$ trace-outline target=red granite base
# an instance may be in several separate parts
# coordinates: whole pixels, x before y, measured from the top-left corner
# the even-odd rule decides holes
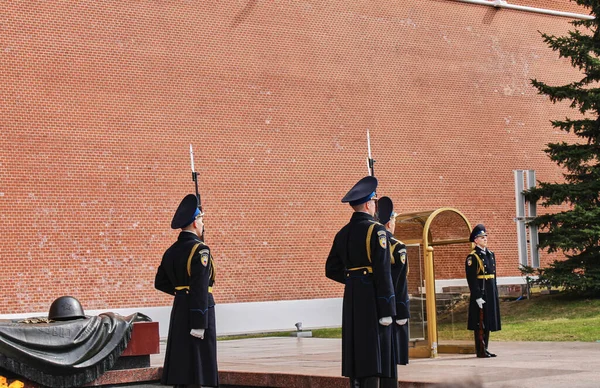
[[[121,357],[142,355],[159,354],[160,350],[159,323],[157,322],[134,322],[132,330],[131,338],[127,347],[121,355]]]
[[[147,368],[142,368],[107,371],[95,380],[83,386],[95,386],[110,385],[128,383],[148,382],[159,381],[162,374],[162,367],[151,367]]]
[[[257,387],[282,388],[348,388],[349,384],[348,378],[339,376],[319,376],[294,374],[272,373],[246,372],[219,371],[219,381],[221,385],[234,386]],[[430,387],[431,384],[407,382],[398,382],[398,388],[421,388]]]
[[[320,376],[293,374],[253,372],[219,371],[219,376],[220,384],[226,386],[262,387],[277,388],[347,388],[349,383],[347,378],[339,376]],[[92,382],[83,386],[87,387],[113,385],[130,383],[159,382],[162,374],[162,367],[151,367],[126,370],[122,370],[108,371]],[[398,382],[398,388],[421,388],[430,387],[430,384],[413,382]],[[38,384],[24,380],[25,388],[44,388]]]
[[[95,380],[83,386],[86,387],[112,385],[128,383],[155,382],[159,381],[162,373],[162,367],[150,367],[148,368],[142,368],[122,370],[108,371]],[[18,379],[24,383],[24,388],[45,388],[41,385],[22,378]]]
[[[315,387],[324,388],[348,388],[348,380],[340,377],[314,376],[273,373],[237,372],[219,371],[219,382],[223,385],[280,388],[278,387],[293,388]]]
[[[253,372],[219,371],[219,379],[221,385],[232,386],[261,387],[278,388],[347,388],[349,383],[347,378],[339,376],[322,376],[276,373]],[[155,382],[159,381],[162,374],[162,367],[155,367],[153,368],[143,368],[147,370],[137,370],[109,371],[91,383],[85,386],[96,386],[128,383]],[[430,384],[410,382],[399,382],[398,388],[420,388],[429,387]]]

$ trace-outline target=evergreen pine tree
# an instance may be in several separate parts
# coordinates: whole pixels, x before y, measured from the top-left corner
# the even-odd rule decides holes
[[[600,0],[575,0],[577,4],[587,7],[596,19],[571,21],[575,29],[560,37],[542,33],[544,41],[562,57],[569,58],[573,67],[578,68],[583,76],[580,80],[561,86],[550,86],[536,79],[530,80],[539,93],[549,96],[551,102],[570,101],[570,106],[580,112],[575,119],[566,118],[562,121],[552,121],[552,126],[575,135],[580,139],[574,143],[550,143],[545,150],[549,157],[565,170],[563,183],[540,183],[538,187],[524,193],[529,201],[538,201],[544,207],[555,205],[567,205],[567,210],[539,216],[531,223],[540,226],[540,248],[546,248],[549,253],[562,251],[567,259],[554,261],[550,266],[541,270],[540,280],[547,285],[559,286],[583,296],[600,296],[600,83],[600,32],[599,28]]]

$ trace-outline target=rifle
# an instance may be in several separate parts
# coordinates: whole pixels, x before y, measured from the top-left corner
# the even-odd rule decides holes
[[[484,330],[484,312],[482,307],[479,312],[479,331],[478,329],[479,339],[480,345],[479,346],[480,352],[479,350],[478,356],[481,357],[485,356],[485,351],[486,351],[485,347]]]
[[[191,161],[192,179],[195,185],[196,196],[198,200],[198,211],[199,209],[201,215],[203,215],[202,205],[201,202],[201,198],[198,187],[198,175],[196,171],[195,172],[194,160],[194,156],[193,151],[192,144],[190,144],[190,157]],[[204,243],[204,231],[205,233],[204,226],[203,227],[202,232],[201,239]]]
[[[479,345],[480,350],[478,354],[479,357],[484,357],[486,352],[486,348],[484,334],[484,311],[483,306],[482,306],[479,311],[479,323],[478,334],[480,346]],[[485,290],[485,279],[483,279],[483,290]]]
[[[369,130],[367,127],[367,138],[368,152],[367,161],[368,171],[370,176],[374,177],[374,165],[375,161],[372,157],[371,151],[370,136]],[[378,212],[378,205],[376,200],[375,203],[375,219],[377,220],[379,219]]]
[[[374,176],[374,166],[375,160],[372,158],[371,151],[370,136],[369,129],[367,129],[367,138],[368,152],[367,161],[368,171],[370,176]]]

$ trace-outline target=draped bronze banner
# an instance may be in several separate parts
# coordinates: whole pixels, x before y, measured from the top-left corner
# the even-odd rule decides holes
[[[138,318],[136,313],[126,317],[111,313],[104,313],[99,315],[70,321],[57,322],[27,323],[22,322],[37,322],[33,319],[20,322],[8,320],[0,320],[0,368],[18,375],[32,381],[49,387],[64,388],[80,386],[94,380],[113,366],[120,355],[125,349],[131,336],[132,324]]]

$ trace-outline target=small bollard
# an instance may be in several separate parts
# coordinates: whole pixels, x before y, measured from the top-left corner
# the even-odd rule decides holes
[[[291,333],[291,336],[296,337],[312,337],[312,331],[308,330],[307,331],[303,331],[302,324],[302,322],[296,322],[295,325],[297,331]]]

